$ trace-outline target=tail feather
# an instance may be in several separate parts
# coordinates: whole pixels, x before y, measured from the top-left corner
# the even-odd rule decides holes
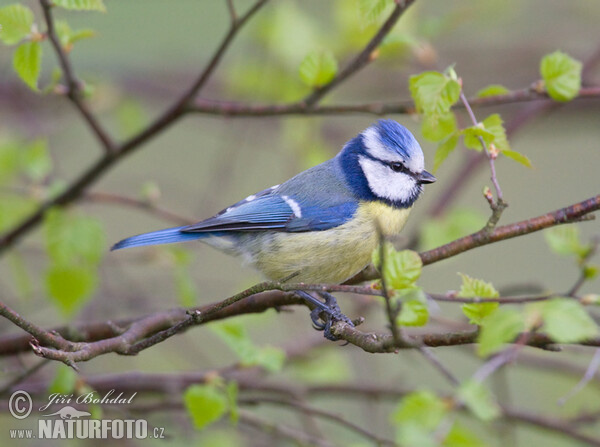
[[[111,251],[120,249],[140,246],[164,244],[170,243],[181,242],[203,238],[208,235],[205,233],[183,233],[181,230],[186,227],[176,227],[138,235],[127,238],[115,244],[111,249]]]

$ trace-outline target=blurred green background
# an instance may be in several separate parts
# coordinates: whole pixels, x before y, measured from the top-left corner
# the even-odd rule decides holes
[[[325,104],[362,103],[408,99],[408,77],[428,69],[442,69],[454,63],[468,97],[489,84],[501,84],[513,90],[526,87],[539,78],[539,60],[557,48],[584,62],[600,48],[600,3],[583,0],[523,0],[459,1],[418,1],[399,22],[393,41],[379,59],[325,98]],[[254,192],[283,181],[298,172],[336,154],[343,144],[375,120],[375,116],[353,115],[316,117],[236,118],[190,115],[119,163],[91,189],[139,197],[149,181],[160,190],[159,205],[181,215],[200,220]],[[70,57],[79,76],[94,87],[90,105],[113,134],[123,140],[160,113],[200,73],[227,28],[229,19],[224,1],[106,1],[108,13],[56,12],[74,28],[92,28],[98,36],[77,44]],[[280,103],[300,99],[309,92],[297,73],[304,55],[315,49],[331,49],[342,66],[370,37],[375,25],[361,24],[355,1],[275,0],[244,28],[200,98],[239,101]],[[220,300],[261,280],[260,276],[236,260],[203,245],[188,244],[194,301],[182,303],[177,291],[172,250],[163,247],[108,253],[111,244],[127,236],[166,227],[170,223],[138,210],[105,204],[83,202],[77,205],[86,214],[99,218],[106,230],[106,253],[101,265],[98,290],[79,312],[75,321],[94,321],[137,316],[159,310]],[[501,224],[536,216],[598,194],[600,157],[599,100],[576,100],[530,122],[511,139],[512,147],[532,159],[532,170],[505,159],[498,159],[498,176],[509,204]],[[12,73],[10,50],[0,46],[0,138],[48,138],[54,169],[51,177],[69,182],[102,152],[77,113],[63,97],[34,95]],[[477,249],[426,268],[420,283],[427,292],[444,292],[461,286],[457,272],[492,281],[499,290],[567,290],[579,274],[573,261],[552,254],[540,233]],[[401,352],[397,355],[369,355],[354,348],[328,343],[304,361],[285,368],[274,380],[352,381],[451,390],[443,379],[417,352]],[[199,327],[133,357],[103,356],[81,365],[83,376],[124,371],[167,372],[208,370],[234,363],[235,357],[208,327]],[[16,247],[24,261],[31,288],[26,294],[15,279],[15,268],[8,256],[0,260],[1,299],[44,328],[67,322],[48,298],[42,277],[46,264],[41,231],[37,230]],[[511,405],[538,408],[552,414],[569,415],[583,407],[596,408],[600,392],[597,381],[560,408],[555,401],[569,391],[580,377],[541,373],[527,368],[510,368],[502,378]],[[311,329],[307,310],[296,307],[292,313],[271,312],[241,318],[256,343],[289,348],[305,342],[319,342],[321,335]],[[436,174],[438,182],[430,186],[417,204],[403,234],[412,235],[425,225],[425,215],[466,159],[467,152],[460,146]],[[356,417],[373,431],[389,435],[388,404],[352,404],[330,397],[315,403]],[[195,435],[178,412],[149,415],[153,425],[167,427],[173,444],[213,445],[205,438],[226,425]],[[490,183],[488,167],[483,164],[451,207],[487,216],[488,208],[480,193]],[[479,364],[471,348],[439,348],[435,352],[457,377],[467,378]],[[518,428],[517,445],[568,446],[573,442],[535,429]],[[421,139],[418,118],[402,114],[392,117],[413,131],[423,146],[427,166],[432,167],[435,145]],[[507,123],[530,105],[525,103],[474,110],[480,120],[497,111]],[[0,359],[6,378],[35,359],[24,355],[21,359]],[[545,357],[562,355],[585,366],[592,351],[570,350],[564,353],[534,354]],[[370,311],[364,330],[384,328],[382,310]],[[46,46],[42,86],[49,81],[56,59]],[[326,425],[344,446],[356,441],[352,434]],[[289,422],[293,414],[260,407],[260,413]],[[584,240],[599,232],[597,222],[580,224]],[[458,316],[458,306],[443,305],[433,312],[439,316]],[[350,316],[359,300],[343,296],[339,303]],[[239,439],[239,445],[263,445],[269,438]],[[14,325],[0,320],[0,335],[16,332]],[[57,364],[45,367],[36,377],[52,378]],[[10,416],[1,416],[0,428],[16,426]],[[593,69],[583,82],[598,81],[600,69]],[[597,279],[583,290],[599,292]],[[23,2],[40,14],[37,2]],[[239,0],[239,11],[252,3]]]

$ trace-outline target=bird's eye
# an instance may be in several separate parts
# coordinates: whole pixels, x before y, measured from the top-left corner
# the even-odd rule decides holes
[[[402,163],[398,162],[391,162],[389,165],[390,168],[395,172],[404,172],[406,169],[404,165]]]

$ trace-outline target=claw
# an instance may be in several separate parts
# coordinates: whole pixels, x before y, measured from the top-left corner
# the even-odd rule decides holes
[[[337,337],[331,333],[331,327],[334,322],[339,321],[343,321],[353,327],[354,327],[352,320],[342,313],[340,308],[335,298],[332,294],[325,292],[319,292],[319,295],[323,297],[324,302],[321,301],[304,291],[295,292],[307,301],[315,306],[310,314],[314,329],[323,331],[325,336],[328,340],[337,341]]]

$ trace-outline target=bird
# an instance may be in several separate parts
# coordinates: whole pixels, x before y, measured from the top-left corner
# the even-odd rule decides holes
[[[380,119],[347,142],[335,157],[300,173],[285,182],[253,194],[221,211],[212,217],[191,225],[169,228],[126,238],[115,244],[111,250],[142,246],[199,240],[224,252],[238,257],[258,270],[271,281],[285,281],[292,277],[295,282],[339,284],[354,276],[369,264],[373,250],[378,247],[380,240],[400,233],[415,202],[423,191],[423,185],[435,182],[436,178],[424,168],[424,156],[421,147],[411,132],[393,119]],[[321,300],[304,291],[295,292],[314,306],[310,316],[316,329],[324,330],[326,339],[337,339],[329,332],[334,321],[342,320],[352,325],[352,321],[342,313],[334,297],[327,292],[319,292]]]

